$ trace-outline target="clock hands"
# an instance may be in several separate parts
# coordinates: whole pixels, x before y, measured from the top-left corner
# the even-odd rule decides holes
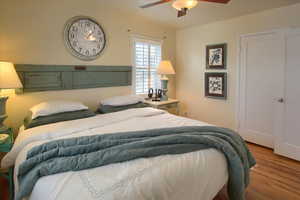
[[[92,35],[94,31],[90,30],[88,33],[88,35],[86,36],[86,40],[87,39]]]
[[[90,30],[86,38],[86,40],[91,41],[96,41],[96,39],[94,35],[93,36],[94,31]]]

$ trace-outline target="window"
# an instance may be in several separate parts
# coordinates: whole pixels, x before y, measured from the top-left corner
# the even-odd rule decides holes
[[[136,94],[144,94],[148,93],[149,88],[153,88],[156,89],[160,88],[160,77],[157,73],[157,69],[160,63],[161,59],[161,43],[153,41],[135,39],[134,42],[134,66],[135,64],[134,77],[135,83],[134,85]]]

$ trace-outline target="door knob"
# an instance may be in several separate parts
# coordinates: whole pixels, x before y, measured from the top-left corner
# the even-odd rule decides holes
[[[279,98],[281,99],[278,99],[279,104],[280,103],[284,103],[284,99],[283,98]]]

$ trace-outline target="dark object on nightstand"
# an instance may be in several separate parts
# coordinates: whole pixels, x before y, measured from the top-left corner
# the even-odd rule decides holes
[[[155,91],[155,95],[153,99],[152,97],[152,101],[161,101],[162,94],[162,90],[160,89],[156,89]]]
[[[1,176],[7,179],[9,183],[9,199],[12,200],[13,200],[14,194],[13,176],[13,168],[8,168],[10,169],[0,169],[0,176]],[[0,144],[0,152],[6,153],[10,152],[11,149],[13,145],[14,140],[13,133],[12,129],[9,129],[5,132],[0,132],[0,134],[8,134],[9,136],[9,137],[4,144]],[[0,192],[2,192],[1,190]]]
[[[152,99],[154,93],[154,89],[152,88],[151,87],[148,91],[148,95],[149,99]]]
[[[162,97],[162,90],[160,88],[157,93],[157,96],[160,100]]]

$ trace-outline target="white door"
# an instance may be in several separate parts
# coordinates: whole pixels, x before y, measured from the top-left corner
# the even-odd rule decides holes
[[[279,32],[271,32],[267,33],[263,33],[243,36],[241,40],[241,57],[239,101],[239,132],[243,138],[250,142],[273,148],[274,146],[274,124],[276,120],[275,116],[279,112],[276,108],[278,99],[282,98],[284,93],[283,81],[284,77],[284,44],[283,35]]]
[[[284,40],[286,52],[285,75],[284,86],[285,84],[285,95],[281,102],[277,102],[276,112],[278,112],[277,116],[275,131],[276,131],[275,148],[275,153],[280,154],[300,161],[300,82],[300,40],[300,29],[293,29],[286,32]]]

